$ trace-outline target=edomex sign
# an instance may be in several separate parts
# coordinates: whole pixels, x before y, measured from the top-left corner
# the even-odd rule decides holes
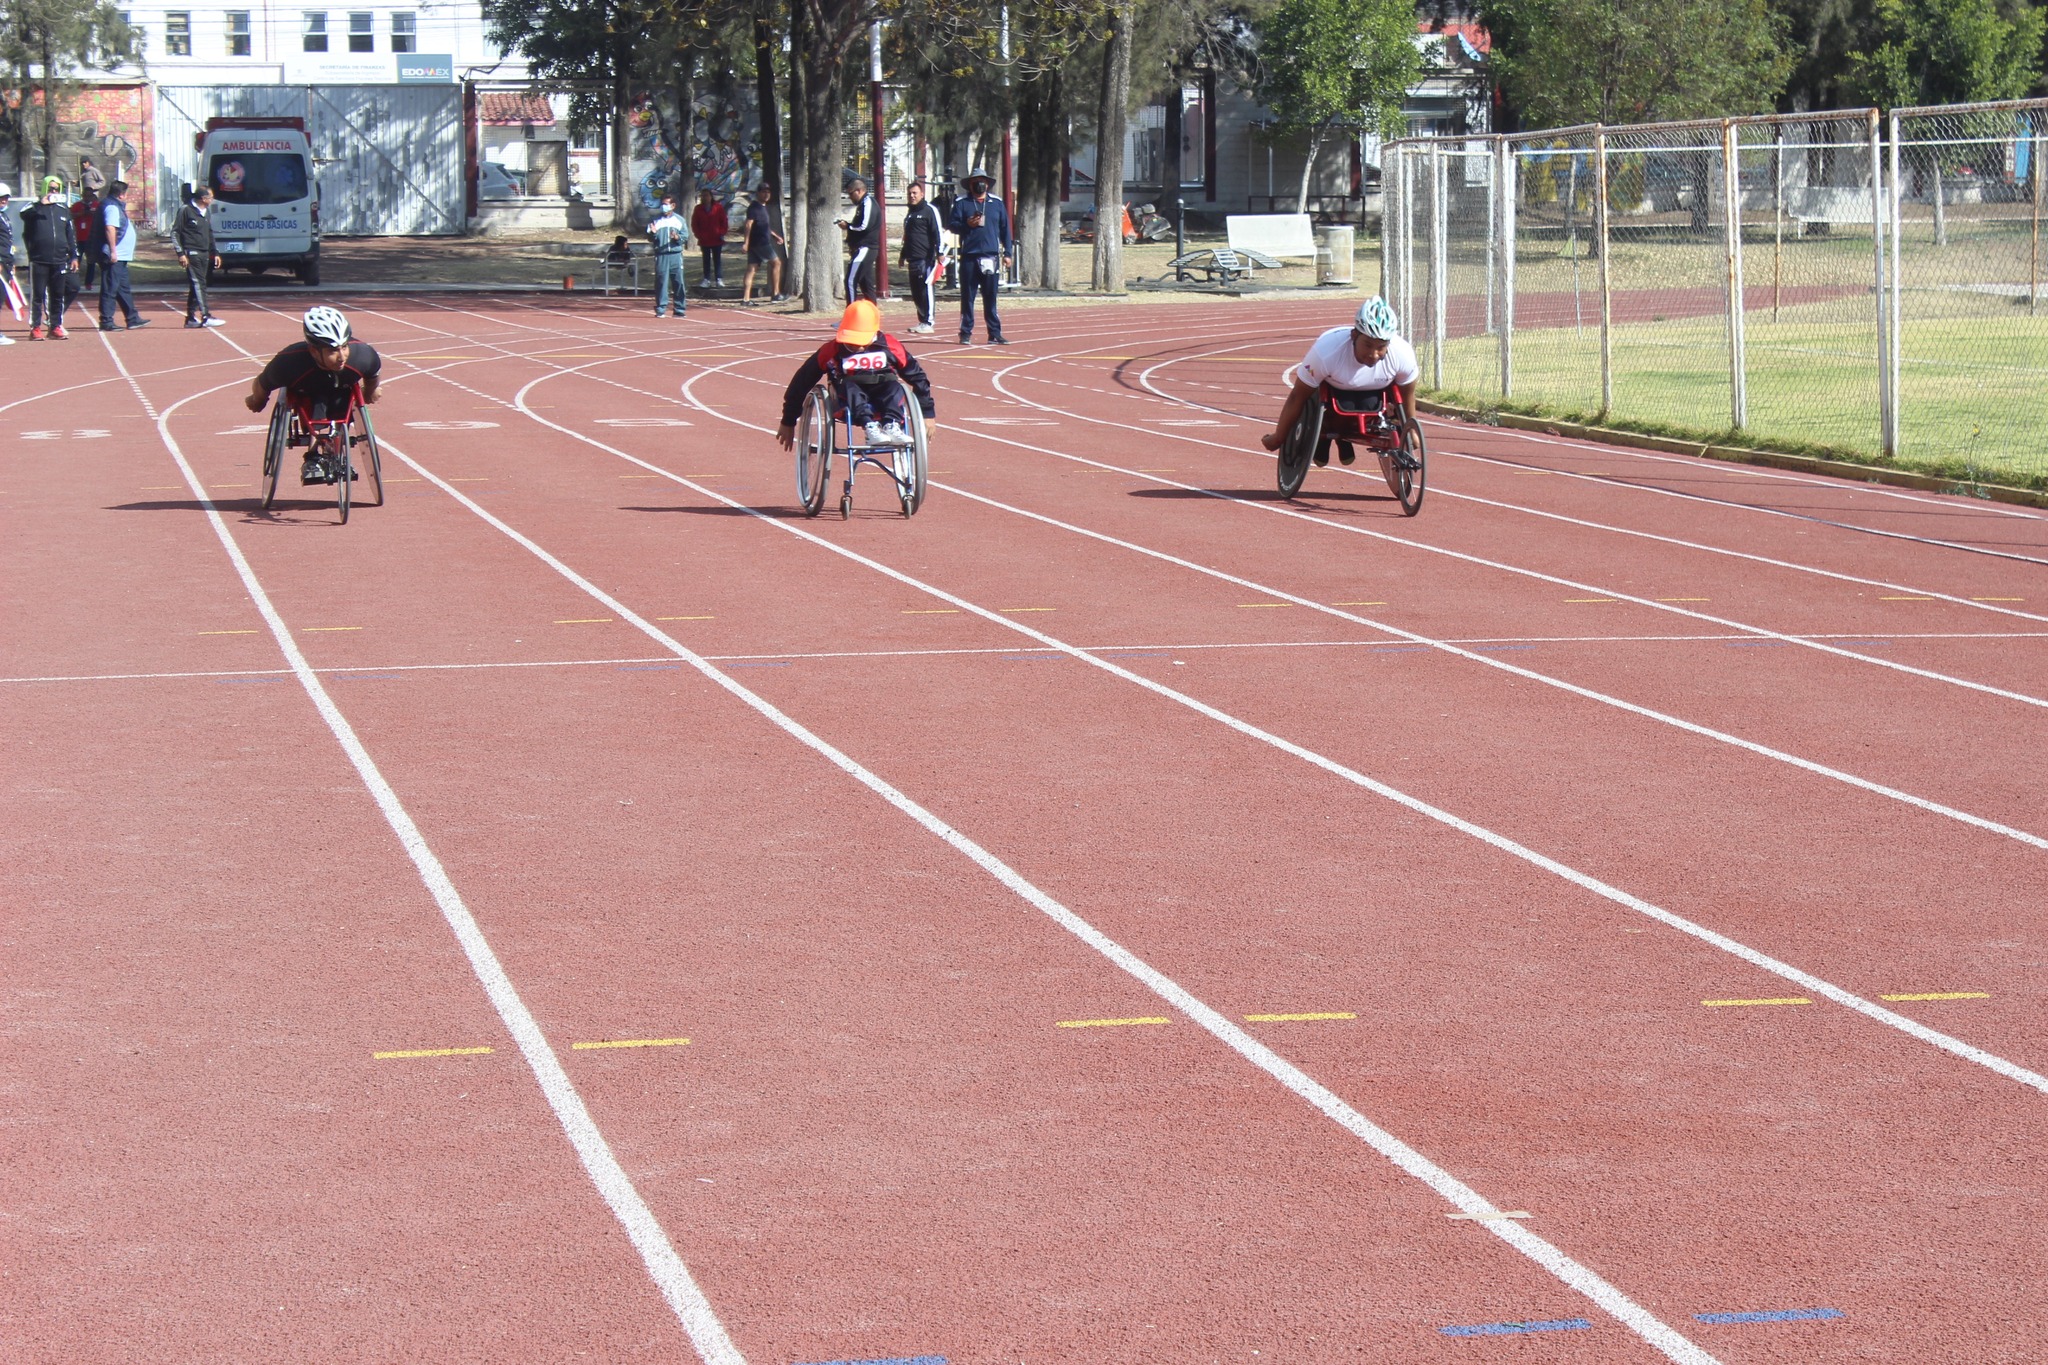
[[[395,58],[398,83],[452,83],[454,79],[452,55],[399,54]]]

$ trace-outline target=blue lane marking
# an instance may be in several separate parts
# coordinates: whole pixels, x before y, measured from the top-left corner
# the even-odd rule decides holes
[[[814,1365],[948,1365],[946,1357],[935,1355],[922,1355],[913,1357],[897,1357],[855,1361],[818,1362]]]
[[[1467,647],[1476,652],[1501,652],[1533,649],[1536,646],[1529,644],[1509,644],[1505,645],[1475,645]]]
[[[1842,1311],[1829,1308],[1797,1309],[1736,1312],[1716,1312],[1695,1314],[1696,1321],[1713,1324],[1738,1324],[1841,1319],[1846,1316]]]
[[[761,667],[784,667],[791,666],[790,661],[735,661],[724,665],[727,669],[738,668]]]
[[[1591,1329],[1593,1323],[1582,1318],[1544,1321],[1450,1326],[1439,1329],[1442,1335],[1468,1337]]]
[[[1117,653],[1100,653],[1096,657],[1104,659],[1146,658],[1163,658],[1170,657],[1170,653],[1164,652],[1121,652]]]
[[[1890,647],[1895,643],[1891,640],[1879,639],[1869,640],[1837,640],[1830,643],[1840,646],[1865,647]]]

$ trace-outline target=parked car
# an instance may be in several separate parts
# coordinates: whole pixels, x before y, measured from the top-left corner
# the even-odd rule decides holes
[[[524,191],[518,181],[497,162],[484,161],[479,164],[478,187],[478,197],[482,200],[505,199],[523,197]]]

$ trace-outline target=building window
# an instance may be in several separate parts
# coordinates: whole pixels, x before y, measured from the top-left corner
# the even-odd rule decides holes
[[[165,45],[166,56],[191,56],[191,24],[189,12],[166,12]]]
[[[129,10],[117,10],[116,14],[122,25],[128,27],[133,37],[135,51],[138,56],[146,55],[148,50],[147,41],[147,31],[145,27],[134,22]]]
[[[374,51],[374,14],[367,12],[351,12],[349,16],[349,51],[353,53],[368,53]]]
[[[323,53],[328,51],[327,16],[324,12],[306,12],[304,16],[303,51],[310,53]]]
[[[227,45],[229,56],[251,56],[252,49],[251,26],[251,13],[246,11],[227,12]]]
[[[411,53],[416,51],[416,12],[393,12],[391,16],[391,51],[395,53]]]

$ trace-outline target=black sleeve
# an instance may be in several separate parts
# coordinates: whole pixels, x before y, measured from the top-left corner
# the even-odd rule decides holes
[[[889,351],[898,371],[909,385],[917,399],[922,414],[928,419],[935,419],[936,415],[934,399],[929,379],[921,365],[894,336],[886,337]]]
[[[259,376],[259,381],[267,392],[287,388],[304,374],[310,358],[304,343],[296,343],[283,349],[268,362]]]
[[[353,341],[350,347],[348,363],[365,380],[376,378],[381,370],[381,357],[368,343]]]
[[[793,427],[798,420],[805,396],[824,376],[824,358],[827,347],[806,358],[793,377],[784,395],[781,425]]]

